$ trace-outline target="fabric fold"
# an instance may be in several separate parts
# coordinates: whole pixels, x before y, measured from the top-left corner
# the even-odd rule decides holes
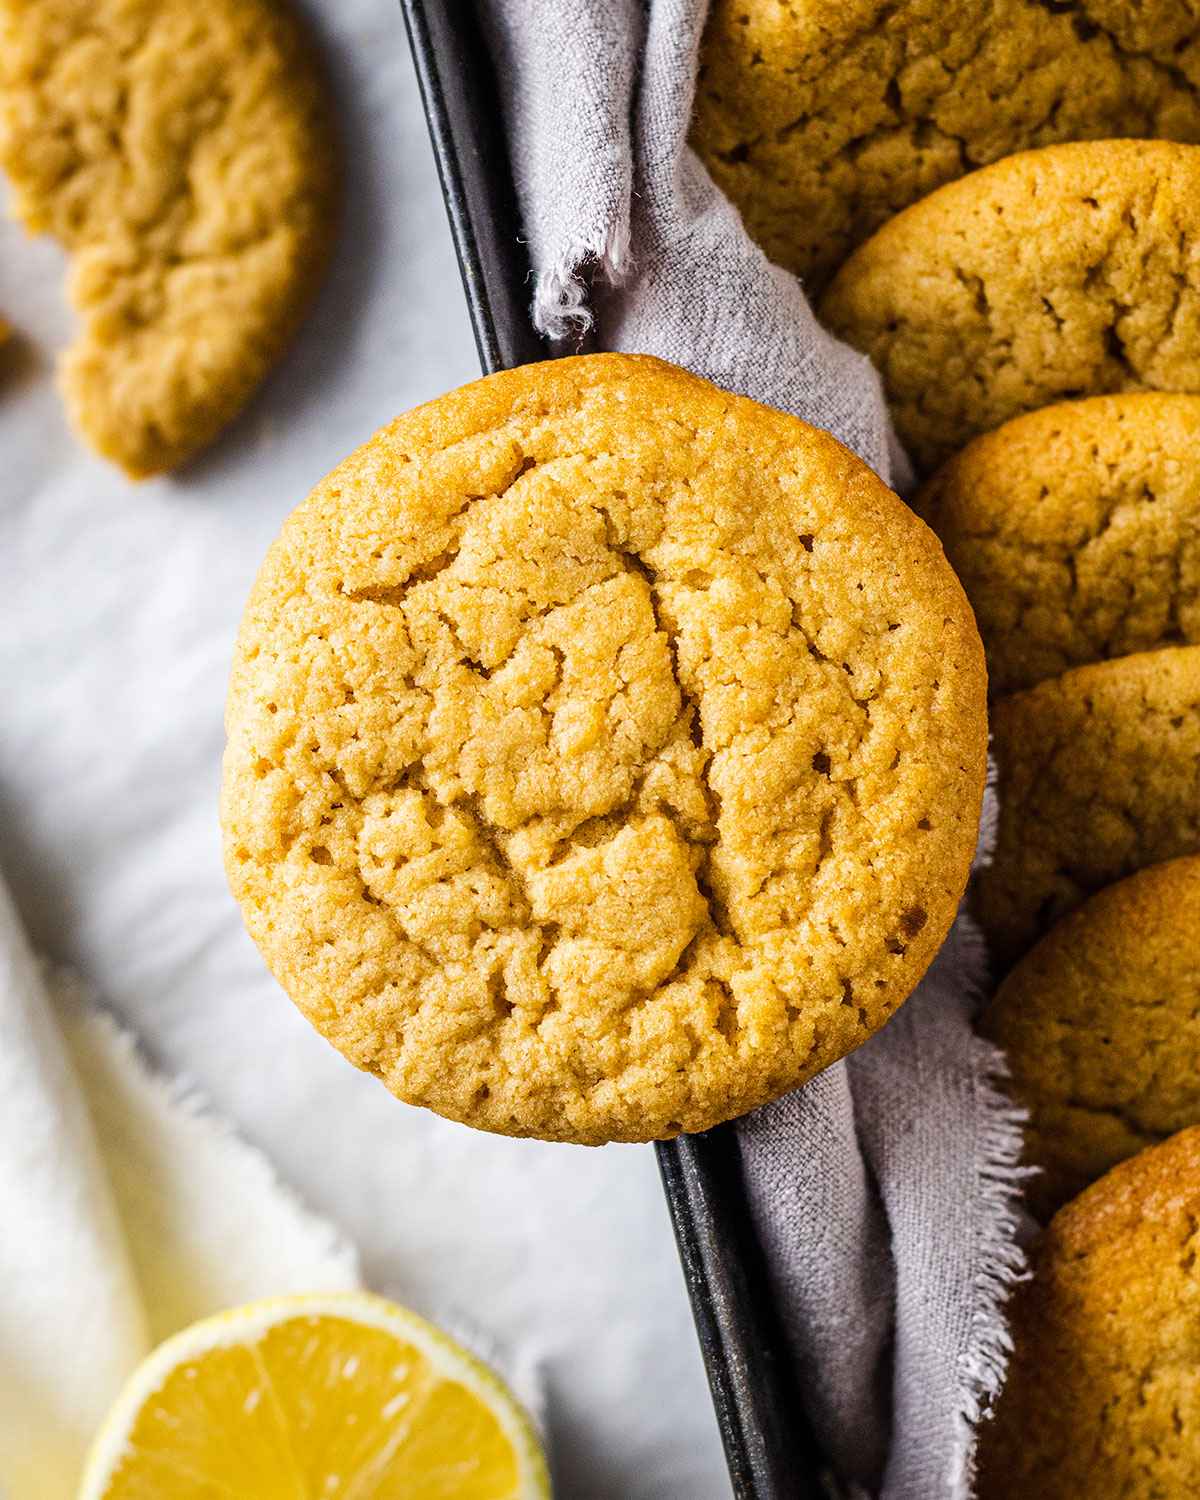
[[[630,269],[630,211],[633,189],[633,157],[627,123],[639,50],[641,0],[609,0],[601,6],[587,0],[541,5],[530,2],[513,8],[512,25],[498,24],[489,33],[498,75],[505,80],[508,93],[521,97],[521,111],[508,113],[514,173],[520,202],[537,206],[527,219],[531,258],[537,269],[536,295],[540,330],[555,340],[586,331],[594,320],[587,296],[590,279],[615,280]],[[570,138],[578,150],[561,151],[562,114],[570,110]],[[542,192],[547,182],[555,183],[552,194]],[[563,81],[570,81],[569,98],[562,90]]]
[[[194,1090],[154,1074],[129,1033],[91,1003],[77,978],[44,970],[30,950],[8,892],[0,881],[0,1494],[7,1500],[72,1500],[90,1442],[125,1380],[155,1344],[192,1321],[237,1303],[291,1291],[336,1289],[360,1285],[357,1253],[332,1225],[310,1212],[279,1182],[267,1160],[211,1112]]]
[[[30,950],[8,893],[0,881],[0,1413],[0,1486],[11,1500],[72,1495],[88,1442],[127,1373],[150,1348],[143,1308],[90,1117],[54,1016],[43,974]]]

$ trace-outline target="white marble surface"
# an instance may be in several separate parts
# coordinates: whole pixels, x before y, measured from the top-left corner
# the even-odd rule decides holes
[[[135,486],[83,451],[68,433],[52,382],[52,359],[70,331],[57,249],[0,225],[0,306],[29,342],[24,367],[0,388],[0,862],[36,944],[81,969],[167,1068],[191,1075],[308,1199],[358,1239],[371,1283],[436,1316],[460,1316],[500,1344],[543,1361],[558,1493],[573,1500],[715,1500],[729,1491],[651,1150],[615,1147],[596,1151],[491,1139],[398,1104],[313,1035],[274,985],[243,931],[220,872],[215,810],[225,675],[238,613],[260,556],[287,511],[323,472],[394,413],[476,375],[477,368],[400,18],[391,0],[325,0],[317,9],[339,88],[348,136],[348,215],[340,255],[326,293],[296,349],[241,422],[209,456],[178,478]]]

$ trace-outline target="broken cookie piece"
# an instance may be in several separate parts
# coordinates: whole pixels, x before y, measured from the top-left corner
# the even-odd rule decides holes
[[[173,469],[210,443],[244,405],[282,352],[311,300],[327,262],[336,214],[336,163],[330,102],[307,38],[288,9],[269,0],[0,0],[0,162],[13,184],[15,210],[30,231],[52,233],[72,254],[70,294],[84,324],[62,361],[61,384],[74,423],[95,449],[135,478]]]

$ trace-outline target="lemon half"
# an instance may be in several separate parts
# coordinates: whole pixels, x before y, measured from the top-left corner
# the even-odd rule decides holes
[[[544,1500],[550,1493],[546,1463],[527,1415],[491,1370],[444,1334],[408,1310],[363,1292],[285,1297],[249,1304],[195,1324],[161,1345],[131,1377],[93,1445],[79,1500],[420,1500]]]

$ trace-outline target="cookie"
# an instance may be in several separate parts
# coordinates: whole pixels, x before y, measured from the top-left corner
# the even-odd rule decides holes
[[[921,470],[928,472],[979,433],[1058,399],[1131,390],[1200,391],[1200,147],[1156,141],[1098,141],[1047,147],[1005,159],[944,187],[899,214],[854,253],[838,273],[821,305],[831,329],[871,357],[880,370],[899,436]]]
[[[981,647],[965,598],[932,533],[862,464],[826,434],[650,358],[600,354],[524,367],[465,387],[395,421],[336,469],[290,517],[259,574],[239,637],[228,708],[223,810],[227,871],[251,932],[294,1002],[333,1043],[402,1098],[491,1131],[589,1143],[656,1138],[708,1127],[790,1090],[869,1037],[910,992],[948,931],[971,860],[985,765],[985,686]]]
[[[998,959],[1009,962],[1091,893],[1152,863],[1200,851],[1200,645],[1144,653],[1079,668],[995,704],[991,724],[999,773],[999,820],[994,859],[979,877],[979,913]]]
[[[946,463],[914,500],[915,508],[938,532],[971,600],[986,648],[992,691],[1000,694],[1022,689],[1079,665],[1164,646],[1200,642],[1200,396],[1140,393],[1108,396],[1055,405],[1019,417],[974,441]]]
[[[1134,1500],[1184,1500],[1200,1491],[1200,1243],[1200,1128],[1190,1128],[1116,1167],[1055,1216],[1034,1253],[1034,1279],[1016,1290],[1012,1310],[1013,1354],[1007,1381],[992,1419],[980,1424],[979,1500]]]
[[[1030,1185],[1030,1200],[1041,1218],[1047,1216],[1118,1162],[1200,1120],[1200,857],[1189,857],[1155,865],[1097,893],[1054,927],[1008,976],[984,1015],[981,1029],[1006,1051],[1014,1094],[1030,1111],[1027,1158],[1044,1170]]]
[[[1073,140],[1126,136],[1200,142],[1200,22],[1175,0],[1152,0],[1134,7],[1117,0],[1081,0],[1071,5],[1047,5],[1044,0],[903,0],[898,4],[880,0],[714,0],[703,42],[692,141],[715,180],[740,210],[749,231],[773,259],[819,290],[849,252],[896,212],[963,173],[1026,148]]]
[[[31,232],[51,232],[72,254],[70,293],[83,325],[61,364],[61,383],[73,422],[95,449],[136,478],[176,467],[207,445],[240,410],[279,357],[312,299],[330,250],[337,197],[330,103],[308,43],[289,11],[269,0],[0,0],[0,163],[11,178],[15,211]]]

